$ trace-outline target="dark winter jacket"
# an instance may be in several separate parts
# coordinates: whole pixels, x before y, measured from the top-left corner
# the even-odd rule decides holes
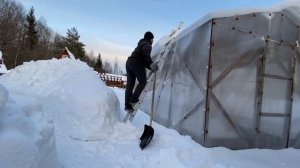
[[[146,68],[150,69],[150,65],[153,63],[151,57],[151,52],[152,48],[151,43],[149,40],[145,39],[141,39],[138,43],[138,45],[132,53],[131,56],[127,59],[133,59],[144,65]]]

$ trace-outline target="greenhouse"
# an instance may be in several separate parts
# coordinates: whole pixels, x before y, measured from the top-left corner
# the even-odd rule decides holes
[[[181,32],[174,41],[161,69],[157,75],[154,120],[162,125],[177,130],[180,134],[189,135],[196,141],[206,147],[224,146],[233,149],[256,148],[266,148],[277,149],[291,147],[300,148],[300,76],[299,61],[300,19],[300,9],[296,7],[285,7],[285,8],[267,11],[241,11],[208,15]],[[149,94],[144,102],[142,110],[149,112]]]

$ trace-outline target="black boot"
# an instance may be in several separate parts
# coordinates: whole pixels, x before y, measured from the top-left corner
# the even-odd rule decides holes
[[[130,113],[134,111],[134,110],[131,104],[125,104],[125,110]]]
[[[140,99],[131,98],[130,97],[129,103],[131,104],[135,104],[140,101],[138,100]]]

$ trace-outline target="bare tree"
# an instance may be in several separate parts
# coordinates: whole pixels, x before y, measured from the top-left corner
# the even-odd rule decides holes
[[[52,49],[50,49],[54,52],[52,53],[57,57],[55,58],[59,58],[59,55],[63,48],[64,49],[66,46],[66,42],[64,37],[57,33],[55,33],[53,41]]]
[[[41,20],[35,21],[33,10],[33,8],[30,9],[29,14],[26,15],[24,8],[21,3],[18,3],[14,0],[0,0],[0,48],[3,52],[4,58],[8,69],[14,68],[16,66],[21,64],[25,61],[51,58],[53,55],[53,48],[54,43],[53,41],[54,37],[51,29],[47,27],[45,19],[42,18]],[[25,45],[29,44],[29,21],[31,22],[31,26],[33,26],[37,29],[32,32],[36,38],[32,38],[31,42],[31,49],[29,52],[29,47]]]
[[[68,29],[67,32],[66,37],[54,32],[47,26],[46,19],[42,18],[35,20],[33,6],[27,13],[20,1],[14,0],[0,0],[0,49],[3,54],[7,68],[10,69],[21,64],[25,61],[47,59],[54,57],[58,58],[60,53],[64,47],[68,47],[74,54],[82,60],[87,62],[92,68],[95,63],[96,59],[93,53],[90,53],[88,57],[85,59],[86,54],[83,47],[86,46],[78,40],[80,36],[76,28]],[[111,68],[108,65],[108,70],[113,69]]]
[[[36,29],[37,27],[38,35],[38,49],[37,54],[38,58],[48,59],[52,57],[53,57],[53,52],[51,51],[53,44],[53,40],[52,42],[53,37],[53,33],[51,29],[47,26],[46,20],[44,18],[40,18],[37,22]]]
[[[120,73],[120,69],[118,61],[118,59],[116,56],[114,61],[113,68],[113,73],[115,74],[119,74]]]
[[[94,58],[95,57],[93,49],[92,51],[90,51],[88,56],[91,58]]]
[[[94,51],[93,50],[88,53],[90,54],[87,54],[84,58],[84,60],[90,67],[94,67],[96,63],[96,58],[94,54]]]
[[[24,9],[22,5],[12,0],[0,0],[0,49],[1,49],[3,53],[3,57],[5,60],[7,68],[9,69],[15,66],[15,59],[18,55],[18,53],[21,48],[23,39],[23,26],[25,22],[25,13]]]
[[[107,73],[113,73],[113,70],[111,65],[108,61],[104,61],[103,68],[106,74]]]

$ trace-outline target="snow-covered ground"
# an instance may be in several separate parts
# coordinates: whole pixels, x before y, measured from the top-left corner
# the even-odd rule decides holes
[[[154,123],[155,134],[150,144],[142,151],[139,147],[139,139],[144,129],[143,125],[149,122],[148,116],[139,110],[133,122],[124,124],[120,121],[124,116],[124,89],[108,88],[91,68],[84,63],[77,60],[68,59],[56,60],[58,59],[47,60],[27,63],[12,70],[7,74],[0,77],[0,168],[59,167],[68,168],[106,168],[149,167],[164,168],[168,167],[181,168],[189,167],[194,168],[226,168],[241,167],[245,168],[270,167],[295,168],[299,166],[300,150],[295,149],[271,150],[254,149],[233,151],[222,147],[214,148],[205,148],[195,142],[188,136],[182,136],[175,131]],[[75,138],[89,140],[93,141],[83,141]]]

